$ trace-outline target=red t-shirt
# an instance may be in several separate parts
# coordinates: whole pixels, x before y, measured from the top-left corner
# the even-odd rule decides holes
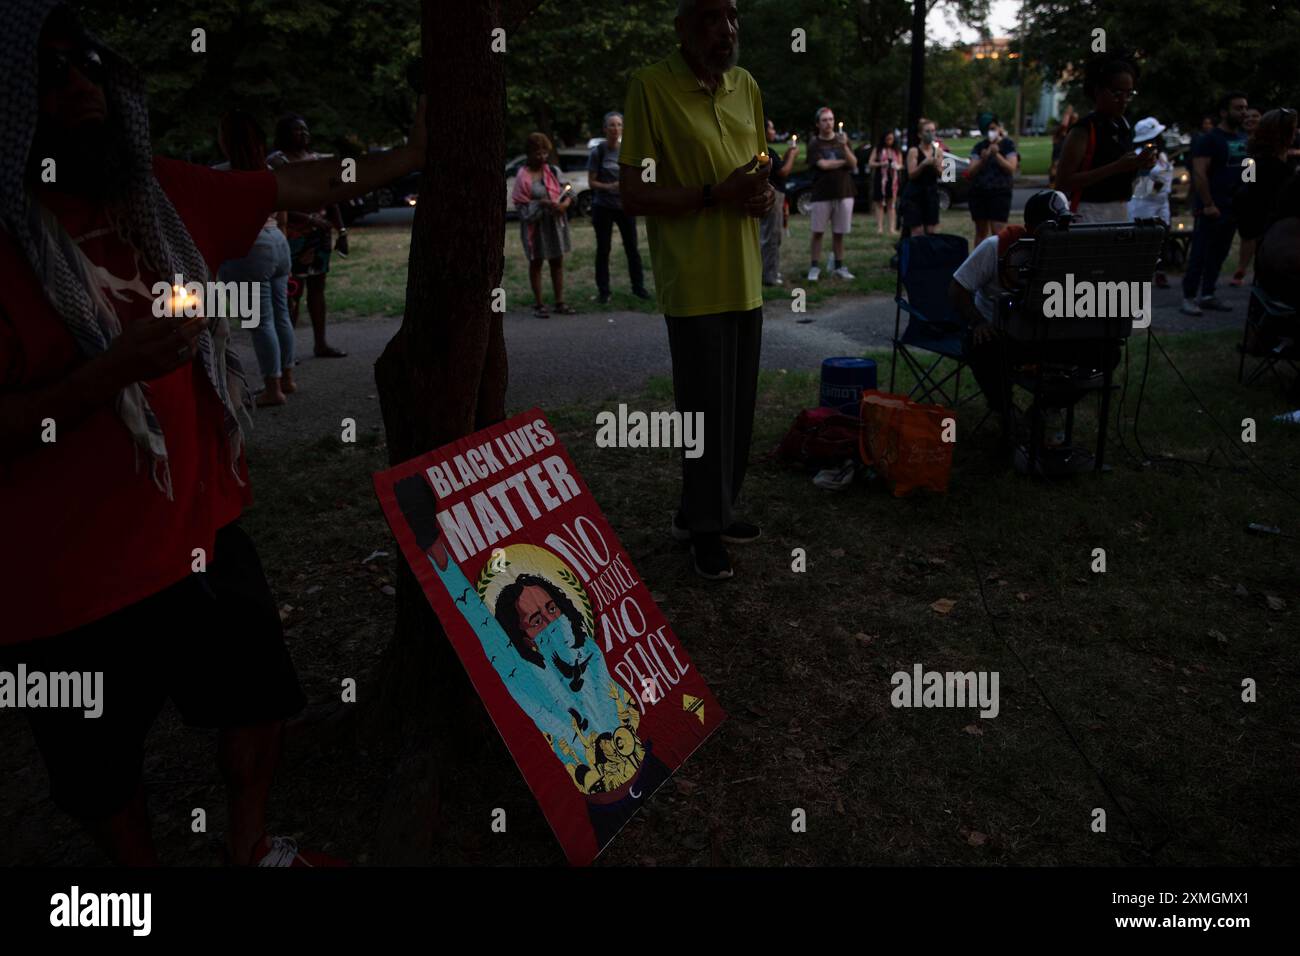
[[[197,360],[151,382],[150,403],[164,433],[175,499],[170,502],[153,482],[147,454],[137,455],[134,440],[110,405],[102,406],[75,427],[56,424],[56,441],[32,445],[10,461],[0,460],[0,644],[10,644],[62,633],[132,604],[186,577],[199,547],[211,561],[216,530],[237,518],[251,498],[245,461],[239,464],[243,488],[232,473],[221,404]],[[223,260],[245,257],[275,205],[278,189],[272,172],[226,172],[155,157],[154,173],[190,232],[213,277]],[[56,382],[83,359],[62,319],[54,313],[25,257],[8,231],[0,229],[0,390],[27,390]],[[116,237],[100,208],[68,194],[50,194],[48,205],[95,266],[123,325],[152,314],[154,282],[173,280],[144,267],[134,250]]]

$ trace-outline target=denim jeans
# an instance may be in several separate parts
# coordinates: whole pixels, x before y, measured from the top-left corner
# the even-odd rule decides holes
[[[288,307],[288,286],[291,264],[288,240],[276,226],[265,226],[245,258],[224,262],[217,273],[220,282],[258,282],[260,293],[260,323],[250,329],[259,366],[263,378],[280,378],[282,370],[294,366],[295,340]]]
[[[1190,250],[1182,284],[1184,297],[1190,299],[1196,298],[1199,290],[1201,297],[1208,298],[1214,295],[1221,268],[1230,250],[1236,229],[1236,219],[1227,213],[1217,217],[1197,216],[1192,237]]]

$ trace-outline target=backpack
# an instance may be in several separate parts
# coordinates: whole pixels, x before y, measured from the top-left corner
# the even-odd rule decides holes
[[[842,413],[835,407],[819,407],[801,411],[775,451],[775,457],[781,461],[819,467],[840,465],[847,459],[858,459],[860,419]]]

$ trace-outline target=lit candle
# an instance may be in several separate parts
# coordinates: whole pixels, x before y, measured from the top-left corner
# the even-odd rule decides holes
[[[766,165],[768,162],[768,155],[766,151],[761,151],[758,155],[758,161],[760,165]]]
[[[843,129],[844,125],[843,121],[838,122],[838,129],[840,133],[843,133]]]
[[[185,287],[180,285],[173,285],[170,306],[170,313],[173,318],[186,318],[186,309],[192,307],[197,310],[199,299],[197,295],[187,293]]]
[[[797,134],[792,134],[791,140],[791,144],[793,147],[797,147],[798,138]]]

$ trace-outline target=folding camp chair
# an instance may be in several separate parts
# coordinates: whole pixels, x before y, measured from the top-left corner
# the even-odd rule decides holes
[[[1296,339],[1300,326],[1300,319],[1295,308],[1270,296],[1256,284],[1252,289],[1240,351],[1238,382],[1251,385],[1268,371],[1283,382],[1284,378],[1277,368],[1279,364],[1287,366],[1299,376],[1300,346]],[[1248,377],[1244,376],[1247,355],[1260,359]]]
[[[896,312],[889,391],[893,392],[899,354],[918,380],[908,396],[922,402],[938,400],[951,408],[960,404],[960,372],[966,364],[963,338],[966,322],[949,302],[949,288],[954,272],[967,258],[969,247],[965,237],[943,234],[907,237],[901,242],[896,290]],[[952,359],[956,366],[940,376],[940,366],[944,359]],[[927,364],[928,357],[914,355],[912,350],[927,352],[938,357]],[[901,314],[908,312],[908,322],[900,337]]]

